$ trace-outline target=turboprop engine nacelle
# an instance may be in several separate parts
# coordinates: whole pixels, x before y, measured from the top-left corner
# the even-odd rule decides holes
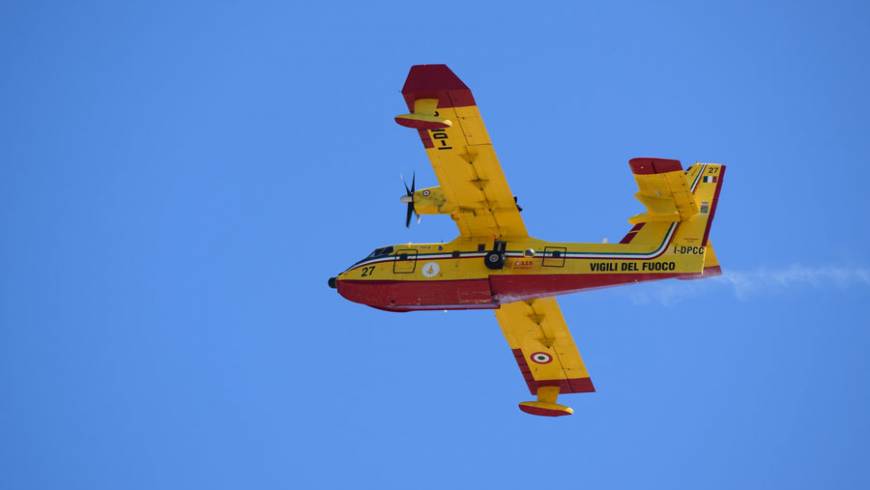
[[[439,185],[414,191],[413,202],[415,212],[420,215],[427,214],[450,214],[452,207],[448,204],[443,192]],[[410,196],[402,196],[401,201],[406,203],[413,198]]]

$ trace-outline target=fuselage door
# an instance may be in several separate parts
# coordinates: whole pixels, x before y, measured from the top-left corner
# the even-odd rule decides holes
[[[393,272],[396,274],[410,274],[415,272],[417,259],[417,249],[406,248],[406,249],[397,249],[393,265]]]
[[[542,267],[556,267],[560,268],[565,266],[565,255],[567,251],[567,247],[549,246],[545,247],[542,262]]]

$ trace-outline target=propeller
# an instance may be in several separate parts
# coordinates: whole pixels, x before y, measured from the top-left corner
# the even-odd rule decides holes
[[[406,195],[401,197],[401,202],[407,203],[406,222],[406,228],[410,227],[410,225],[412,214],[417,214],[414,205],[415,181],[415,172],[412,176],[412,181],[410,189],[401,174],[400,176],[405,188]],[[420,218],[418,214],[418,222]]]

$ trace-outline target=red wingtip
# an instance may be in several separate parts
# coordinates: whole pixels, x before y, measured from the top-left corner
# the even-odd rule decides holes
[[[476,104],[469,88],[445,64],[434,64],[432,65],[416,65],[412,66],[403,87],[402,92],[410,110],[413,110],[414,100],[422,98],[439,98],[438,108],[472,106]]]
[[[628,161],[633,173],[639,175],[664,173],[674,171],[681,171],[682,167],[679,160],[646,157],[634,158]]]

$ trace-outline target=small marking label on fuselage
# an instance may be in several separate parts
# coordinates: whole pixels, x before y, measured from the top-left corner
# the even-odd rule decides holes
[[[529,258],[518,258],[511,261],[511,267],[515,269],[525,269],[532,268],[534,264],[534,260]]]
[[[424,277],[429,278],[435,277],[439,274],[440,270],[440,266],[435,262],[428,262],[423,265],[422,269],[422,273]]]
[[[673,254],[694,255],[700,255],[704,253],[704,247],[698,246],[692,246],[674,245],[673,248]]]
[[[590,270],[593,272],[599,272],[638,271],[638,262],[624,261],[622,262],[594,262],[590,263]]]
[[[674,271],[676,268],[676,262],[654,262],[646,261],[642,262],[626,261],[621,262],[593,262],[589,264],[591,272],[621,272],[656,271]]]

